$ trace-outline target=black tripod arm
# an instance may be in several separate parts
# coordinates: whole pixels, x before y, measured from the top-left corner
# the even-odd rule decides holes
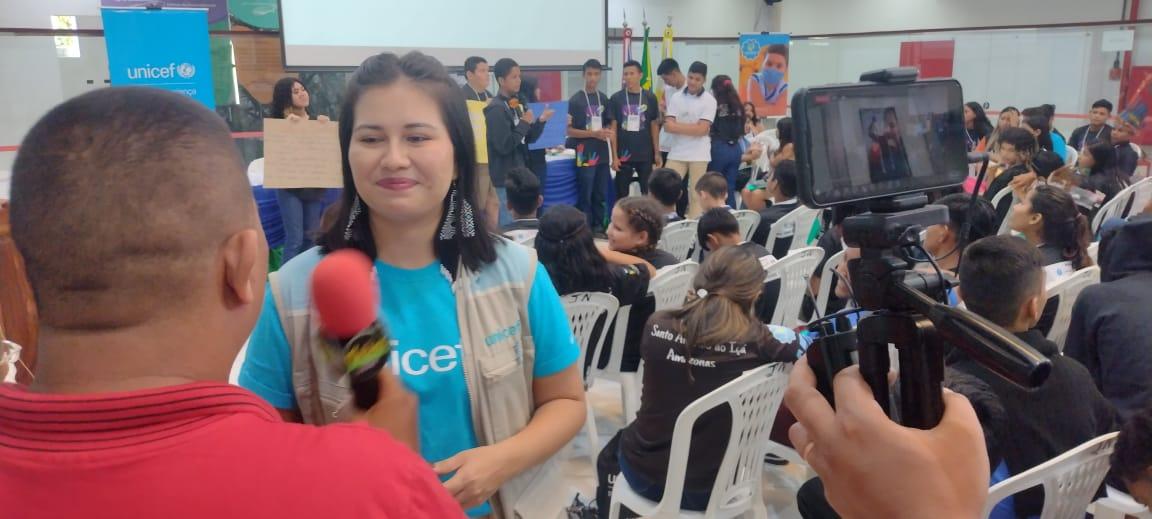
[[[960,348],[974,360],[1009,381],[1026,388],[1038,387],[1046,380],[1051,370],[1051,364],[1048,359],[1014,335],[984,318],[970,312],[939,303],[922,293],[898,281],[896,288],[908,306],[928,317],[935,326],[938,334],[952,346]]]

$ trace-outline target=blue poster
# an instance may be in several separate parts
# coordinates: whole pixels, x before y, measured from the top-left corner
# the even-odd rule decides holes
[[[147,86],[165,89],[186,95],[202,103],[211,109],[215,109],[209,43],[207,10],[147,9],[104,9],[102,13],[107,49],[111,85],[116,86]]]
[[[564,101],[554,102],[529,103],[529,108],[538,116],[542,114],[547,106],[556,112],[545,124],[543,132],[536,142],[529,144],[529,149],[533,150],[549,148],[565,144],[567,127],[568,102]]]

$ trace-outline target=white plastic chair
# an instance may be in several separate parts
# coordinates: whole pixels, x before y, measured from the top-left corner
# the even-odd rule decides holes
[[[697,228],[698,224],[697,220],[682,220],[682,221],[670,223],[664,227],[661,237],[657,245],[658,249],[668,252],[677,258],[682,261],[688,260],[691,253],[697,241]]]
[[[738,221],[741,234],[743,241],[749,241],[759,226],[761,222],[760,214],[756,211],[746,209],[734,211],[733,214]]]
[[[623,476],[617,478],[611,501],[610,518],[618,519],[622,505],[643,517],[656,519],[689,517],[710,518],[729,518],[750,515],[754,517],[769,517],[762,493],[763,460],[769,444],[769,436],[786,387],[789,370],[786,365],[775,363],[747,371],[743,375],[693,402],[681,412],[674,427],[664,493],[661,502],[653,502],[638,495]],[[727,447],[714,484],[707,509],[702,512],[681,511],[680,506],[687,469],[688,455],[691,451],[692,429],[701,415],[725,403],[732,409],[732,424]]]
[[[1078,163],[1079,153],[1074,147],[1070,146],[1066,146],[1066,158],[1065,165],[1070,166],[1074,166]]]
[[[1070,323],[1072,308],[1076,300],[1085,287],[1100,283],[1100,269],[1097,265],[1080,270],[1054,283],[1047,292],[1050,299],[1059,295],[1057,312],[1051,328],[1047,334],[1047,338],[1057,344],[1062,352]]]
[[[693,261],[686,261],[663,269],[650,281],[648,292],[655,297],[655,311],[675,309],[683,306],[692,285],[693,280],[699,268],[699,264]]]
[[[991,202],[991,204],[994,210],[998,209],[1000,204],[1005,197],[1012,197],[1012,204],[1014,205],[1017,201],[1011,187],[1006,187],[995,194]],[[998,235],[1004,235],[1010,233],[1009,223],[1011,215],[1011,208],[1004,218],[998,230]]]
[[[264,158],[257,158],[250,163],[247,169],[247,176],[251,187],[263,185],[265,172],[264,169]]]
[[[571,329],[580,346],[579,362],[582,366],[590,345],[594,351],[601,349],[611,322],[611,317],[615,316],[619,308],[619,301],[611,294],[592,292],[576,292],[563,297],[562,304],[568,317]],[[599,449],[599,444],[594,415],[590,400],[586,399],[587,411],[585,427],[589,442],[589,454],[594,467]],[[586,388],[590,387],[594,379],[594,372],[590,370],[584,381]],[[594,328],[598,321],[604,321],[599,336],[593,337]]]
[[[1092,259],[1094,264],[1098,264],[1099,250],[1099,242],[1094,242],[1090,244],[1087,250],[1088,254]]]
[[[1138,213],[1152,196],[1152,178],[1146,178],[1121,190],[1117,195],[1099,209],[1093,218],[1091,228],[1093,236],[1098,233],[1102,224],[1113,217],[1125,218],[1130,214]],[[1142,200],[1143,204],[1137,205],[1138,200]]]
[[[821,211],[804,206],[800,206],[787,214],[772,225],[764,246],[769,250],[774,250],[774,246],[779,236],[792,232],[792,240],[788,250],[793,251],[806,246],[808,235]]]
[[[1132,185],[1133,190],[1132,203],[1126,208],[1128,209],[1123,215],[1124,219],[1140,213],[1148,204],[1152,199],[1152,176],[1139,181]]]
[[[599,369],[603,354],[603,346],[599,347],[594,351],[591,369],[595,371],[594,378],[612,380],[620,383],[623,416],[625,425],[635,419],[640,403],[640,391],[642,384],[642,363],[636,372],[622,372],[622,359],[625,346],[629,322],[633,305],[627,305],[619,308],[614,320],[616,324],[613,335],[610,339],[612,345],[608,360],[603,369]]]
[[[1148,508],[1134,500],[1131,496],[1107,485],[1107,495],[1089,506],[1088,511],[1096,519],[1125,519],[1130,516],[1140,519],[1152,519],[1152,512]]]
[[[805,294],[809,289],[809,281],[811,276],[824,254],[823,248],[815,247],[807,247],[790,252],[788,256],[774,263],[765,270],[765,283],[778,279],[781,280],[781,287],[772,318],[769,323],[791,328],[799,316]]]
[[[1043,485],[1045,500],[1040,519],[1063,519],[1083,516],[1109,468],[1109,457],[1114,449],[1118,433],[1114,432],[1093,439],[1049,461],[990,487],[984,514],[986,518],[995,505],[1007,497],[1038,485]]]
[[[837,278],[836,269],[844,261],[845,251],[841,251],[831,256],[825,263],[823,270],[821,271],[820,282],[816,299],[816,313],[822,316],[825,311],[832,292],[833,282]]]
[[[1144,151],[1140,146],[1133,142],[1129,142],[1129,146],[1137,153],[1138,160],[1144,158]]]

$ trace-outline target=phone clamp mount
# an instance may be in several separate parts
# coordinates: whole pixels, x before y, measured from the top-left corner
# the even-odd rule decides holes
[[[861,317],[855,330],[839,331],[834,319],[844,314],[835,314],[812,322],[808,328],[817,338],[808,350],[808,360],[817,377],[817,388],[835,406],[832,382],[836,373],[858,361],[862,374],[876,401],[890,418],[906,426],[924,429],[934,428],[944,416],[942,388],[945,356],[951,347],[959,348],[974,360],[1021,387],[1036,387],[1043,383],[1052,369],[1049,360],[1014,335],[978,315],[947,305],[945,296],[954,283],[938,272],[913,270],[915,262],[908,249],[920,246],[920,233],[929,226],[949,223],[948,210],[945,206],[928,205],[928,196],[922,192],[894,197],[870,200],[853,204],[866,212],[843,220],[844,243],[861,251],[859,258],[848,261],[852,290],[861,307],[856,311]],[[917,71],[912,67],[865,72],[860,81],[895,84],[916,81]],[[899,409],[893,407],[888,376],[891,366],[889,344],[895,347],[898,359]]]

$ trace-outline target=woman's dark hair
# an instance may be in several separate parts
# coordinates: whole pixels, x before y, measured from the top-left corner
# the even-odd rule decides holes
[[[1087,219],[1078,209],[1071,195],[1060,188],[1045,184],[1039,184],[1030,195],[1032,211],[1042,216],[1042,239],[1045,244],[1056,246],[1062,250],[1064,259],[1070,261],[1075,269],[1079,270],[1094,265],[1087,251],[1092,239]]]
[[[649,197],[643,196],[633,196],[618,200],[615,207],[620,209],[627,217],[628,224],[635,232],[647,232],[649,242],[635,251],[621,251],[624,252],[639,252],[653,250],[661,237],[664,225],[663,210],[659,202]]]
[[[585,214],[570,205],[556,205],[549,208],[539,219],[539,230],[535,240],[535,245],[540,263],[546,268],[559,294],[564,295],[576,292],[610,292],[612,275],[608,264],[597,248]]]
[[[732,341],[741,342],[759,342],[767,334],[765,326],[752,316],[752,308],[763,287],[764,271],[756,255],[744,247],[729,246],[710,253],[704,261],[694,279],[687,303],[680,309],[670,311],[669,315],[678,322],[689,354],[695,347],[708,347]]]
[[[1018,127],[1006,128],[1000,135],[999,144],[1010,144],[1024,157],[1024,163],[1029,163],[1037,153],[1038,140],[1028,130]]]
[[[760,123],[760,120],[755,104],[746,101],[743,105],[745,112],[746,119],[754,124]]]
[[[305,86],[298,78],[292,77],[286,77],[277,81],[274,85],[271,106],[271,112],[269,117],[277,119],[282,119],[286,117],[286,112],[293,107],[292,91],[295,84],[299,84],[307,90]]]
[[[1127,483],[1149,480],[1149,469],[1152,465],[1152,451],[1149,447],[1152,443],[1152,406],[1146,408],[1130,416],[1121,429],[1115,445],[1115,449],[1111,457],[1112,472],[1121,479]]]
[[[538,81],[536,77],[528,75],[522,75],[521,80],[521,85],[519,90],[520,96],[530,103],[534,103],[539,102],[535,92],[538,86]]]
[[[745,115],[744,106],[734,85],[730,77],[722,74],[714,77],[711,83],[711,91],[718,104],[727,105],[729,115],[738,116],[743,120]]]
[[[777,137],[780,143],[781,150],[785,144],[793,143],[793,125],[791,117],[785,117],[777,120]]]
[[[1035,137],[1040,149],[1056,152],[1058,151],[1053,149],[1054,145],[1051,136],[1051,129],[1049,119],[1041,113],[1024,116],[1023,123],[1033,130],[1037,130],[1041,133]]]
[[[340,212],[335,225],[318,240],[323,253],[346,248],[356,248],[371,258],[378,257],[368,214],[359,215],[349,227],[351,209],[358,197],[349,160],[349,152],[355,120],[355,109],[360,98],[368,89],[390,85],[401,80],[410,80],[437,102],[454,149],[454,161],[457,178],[455,182],[459,205],[467,204],[479,209],[476,190],[476,148],[470,119],[463,93],[438,60],[414,50],[401,57],[391,53],[383,53],[366,59],[349,79],[339,121],[339,138],[342,152],[343,190]],[[496,260],[495,238],[481,228],[469,238],[463,231],[465,218],[457,218],[455,238],[443,241],[433,236],[435,253],[442,264],[454,277],[460,263],[470,270],[476,270]],[[451,196],[444,196],[439,230],[451,208],[461,213],[461,207],[449,208]],[[482,226],[482,221],[475,221],[476,226]],[[346,229],[350,231],[350,237],[346,239]]]
[[[1112,144],[1108,143],[1098,143],[1089,147],[1087,151],[1092,157],[1094,163],[1089,174],[1092,176],[1103,174],[1115,174],[1116,164],[1116,151]]]
[[[1031,169],[1038,176],[1042,178],[1048,178],[1054,172],[1065,166],[1064,160],[1054,152],[1050,151],[1039,151],[1033,158],[1031,162]]]
[[[973,102],[969,102],[965,104],[975,115],[973,123],[973,130],[976,132],[977,140],[988,137],[992,132],[994,128],[988,118],[984,109],[979,103]]]

